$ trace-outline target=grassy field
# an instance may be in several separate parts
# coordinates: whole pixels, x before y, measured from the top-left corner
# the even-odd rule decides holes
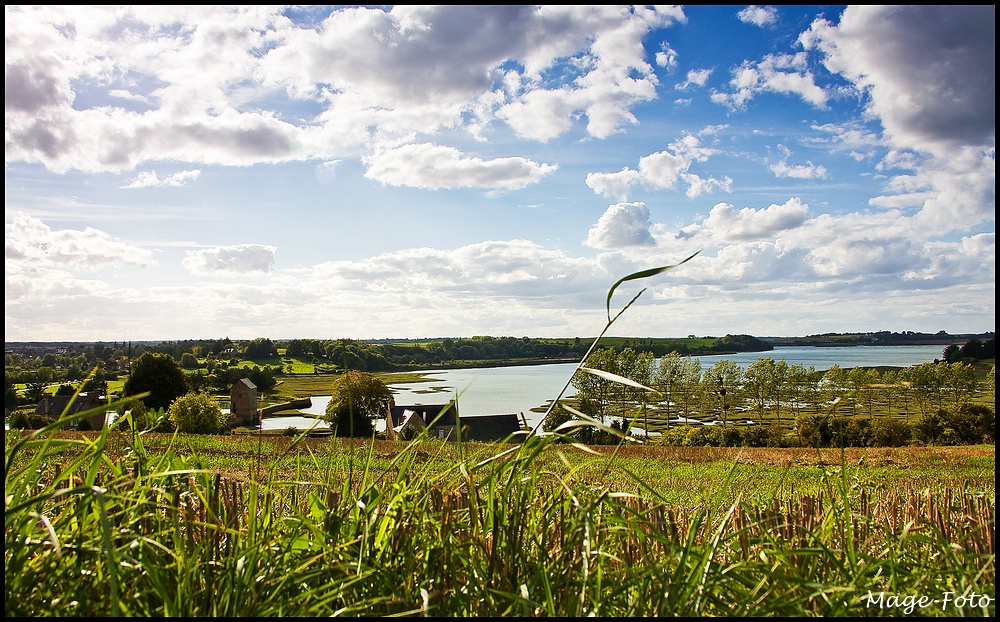
[[[816,615],[993,615],[995,590],[995,454],[993,446],[838,450],[633,447],[590,448],[558,443],[558,436],[534,437],[522,445],[448,443],[426,439],[410,442],[251,436],[179,436],[122,432],[70,433],[54,429],[6,435],[5,607],[7,615],[276,616],[361,615],[507,616]],[[919,609],[905,605],[923,596],[936,602]]]

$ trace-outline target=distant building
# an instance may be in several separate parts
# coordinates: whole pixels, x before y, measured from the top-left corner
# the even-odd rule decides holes
[[[251,427],[257,427],[260,423],[257,405],[258,401],[257,386],[246,377],[234,384],[231,393],[231,405],[230,410],[234,426]]]
[[[390,438],[397,437],[407,428],[417,433],[427,428],[428,437],[456,442],[460,437],[462,441],[499,442],[522,429],[521,422],[517,414],[480,415],[461,417],[454,402],[441,405],[397,405],[390,408],[390,416],[387,422],[387,434]],[[461,424],[461,436],[456,432],[459,420]]]
[[[74,397],[73,395],[44,395],[41,400],[36,406],[35,414],[54,417],[59,417],[64,414],[74,414],[89,410],[107,404],[107,397],[91,392],[89,393],[80,393]],[[85,418],[91,429],[98,430],[103,429],[107,413],[103,411]]]

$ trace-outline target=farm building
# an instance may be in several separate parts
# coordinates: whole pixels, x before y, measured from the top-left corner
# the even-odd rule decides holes
[[[452,441],[457,441],[459,436],[456,432],[457,424],[461,423],[461,439],[469,441],[490,442],[497,442],[522,429],[521,422],[516,414],[481,415],[461,417],[454,402],[440,405],[397,405],[391,407],[387,421],[387,434],[398,437],[407,429],[416,434],[427,428],[429,437]]]
[[[107,401],[106,397],[93,393],[80,393],[76,396],[70,395],[44,395],[36,407],[35,414],[47,416],[58,417],[64,413],[74,414],[105,405]],[[86,418],[91,429],[99,430],[104,426],[106,413],[102,411]]]
[[[259,422],[259,415],[257,407],[257,386],[246,377],[235,383],[231,391],[231,412],[234,426],[257,426]]]

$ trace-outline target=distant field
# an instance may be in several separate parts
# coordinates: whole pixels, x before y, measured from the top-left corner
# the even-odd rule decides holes
[[[333,374],[305,374],[307,375],[280,376],[275,391],[280,397],[308,397],[318,395],[330,395],[337,375]],[[425,374],[411,373],[393,373],[391,374],[377,374],[384,382],[403,383],[408,383],[426,381],[432,381]]]
[[[653,491],[668,503],[687,506],[708,501],[726,506],[738,496],[757,503],[772,499],[821,494],[830,475],[872,490],[958,490],[995,497],[995,446],[818,449],[802,448],[742,448],[676,447],[630,444],[616,450],[614,446],[593,447],[593,454],[562,444],[550,446],[538,459],[537,466],[542,472],[599,487],[646,496]],[[277,479],[289,478],[302,481],[338,480],[366,462],[372,478],[395,477],[394,458],[408,446],[405,441],[361,440],[248,435],[226,436],[181,435],[175,440],[171,434],[146,433],[144,444],[153,455],[187,446],[189,454],[198,455],[201,466],[237,480],[246,480],[254,470],[272,471]],[[419,445],[416,454],[426,476],[448,478],[463,460],[472,463],[483,461],[515,446],[490,443],[453,443],[427,439]],[[71,437],[82,433],[60,432],[59,437]]]

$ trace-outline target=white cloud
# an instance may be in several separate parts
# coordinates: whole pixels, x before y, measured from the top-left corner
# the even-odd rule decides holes
[[[149,266],[157,263],[151,252],[117,239],[104,232],[89,227],[83,230],[53,230],[42,221],[24,212],[15,212],[9,222],[5,222],[5,269],[20,269],[26,265],[39,266],[72,266],[84,268],[97,268],[109,265],[125,265]]]
[[[921,209],[920,219],[928,226],[950,228],[995,220],[995,6],[852,6],[845,10],[838,26],[820,18],[800,39],[806,48],[822,51],[828,68],[850,80],[867,98],[868,113],[882,123],[885,142],[896,149],[884,163],[885,167],[909,168],[911,172],[892,178],[886,190],[905,188],[904,194],[877,197],[871,203],[882,206],[908,203]]]
[[[827,94],[815,81],[815,77],[808,67],[807,53],[801,52],[794,54],[768,54],[761,62],[746,61],[732,71],[733,76],[729,84],[731,92],[715,91],[711,97],[712,101],[725,105],[731,109],[744,109],[757,94],[763,92],[771,92],[798,95],[805,101],[818,108],[825,108],[827,104]]]
[[[508,190],[520,188],[537,182],[544,176],[555,170],[555,166],[537,163],[520,157],[499,158],[487,161],[477,158],[464,157],[457,149],[425,143],[408,145],[377,154],[368,159],[368,169],[365,176],[390,185],[415,187],[429,189],[471,187]]]
[[[650,213],[645,204],[640,202],[632,203],[618,203],[610,206],[590,230],[585,245],[595,248],[616,248],[626,246],[650,246],[655,245],[655,241],[650,233]]]
[[[242,244],[233,246],[187,251],[181,264],[192,273],[198,275],[237,274],[267,273],[272,271],[276,249],[274,246],[254,244]]]
[[[182,187],[187,186],[189,181],[196,180],[200,174],[201,170],[188,170],[178,172],[168,176],[161,180],[155,171],[142,171],[120,188],[127,189],[132,189],[150,187]]]
[[[800,226],[810,218],[809,208],[798,199],[794,198],[781,205],[774,204],[764,209],[744,208],[738,211],[731,204],[719,203],[714,206],[704,224],[713,237],[720,241],[734,241],[756,239],[771,239],[783,231]]]
[[[678,61],[678,55],[676,51],[672,49],[668,43],[665,42],[661,44],[661,50],[655,54],[655,59],[657,65],[671,71],[676,68]]]
[[[492,122],[505,121],[522,136],[544,141],[569,130],[576,119],[583,118],[589,135],[603,138],[636,121],[629,108],[656,97],[657,78],[641,44],[648,31],[686,19],[678,7],[469,5],[439,6],[400,5],[388,10],[359,7],[336,9],[316,23],[295,24],[281,7],[6,7],[6,161],[39,163],[54,171],[124,172],[152,160],[241,166],[262,163],[353,158],[412,142],[445,129],[467,127],[469,134],[480,138]]]
[[[737,17],[743,22],[752,24],[763,27],[773,24],[777,21],[777,11],[774,7],[768,6],[751,5],[741,10],[737,13]]]
[[[685,81],[675,86],[676,89],[681,90],[686,90],[693,87],[703,87],[707,82],[713,72],[713,69],[699,69],[697,70],[691,70],[687,73]]]
[[[830,70],[841,74],[870,95],[869,109],[884,125],[887,137],[897,146],[937,151],[958,146],[995,146],[995,5],[956,6],[950,5],[875,6],[863,5],[847,7],[837,27],[821,18],[800,39],[807,48],[816,47],[825,54],[825,63]]]
[[[827,178],[829,175],[827,169],[821,165],[813,165],[812,161],[804,165],[788,165],[784,159],[779,162],[769,166],[770,170],[779,178],[784,177],[800,179],[814,179]]]
[[[655,190],[672,189],[680,183],[687,185],[686,193],[688,197],[693,198],[717,188],[727,191],[731,188],[732,179],[703,178],[688,171],[694,162],[703,162],[716,153],[715,149],[703,146],[696,136],[688,134],[670,144],[670,149],[645,156],[640,158],[637,171],[626,167],[616,173],[588,173],[585,183],[597,194],[625,201],[632,186],[638,183],[647,188]],[[711,133],[717,128],[709,128],[707,133]]]

